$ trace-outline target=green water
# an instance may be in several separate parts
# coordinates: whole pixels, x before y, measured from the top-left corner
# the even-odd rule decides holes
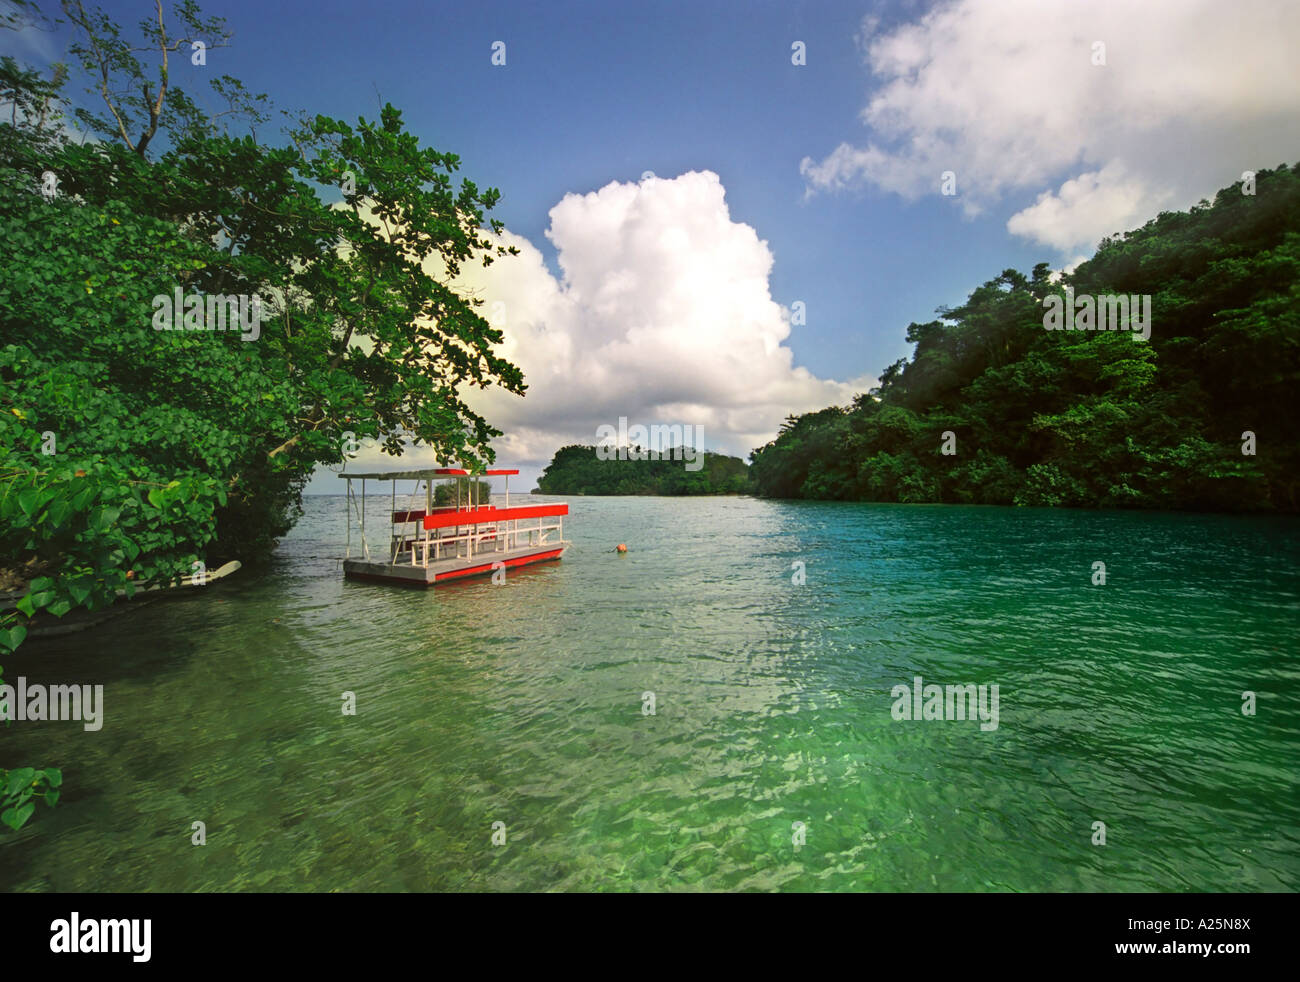
[[[1293,890],[1300,886],[1299,528],[1294,521],[1195,515],[765,502],[748,499],[572,499],[563,562],[426,592],[342,582],[337,561],[343,534],[342,500],[316,497],[269,569],[213,586],[202,596],[153,604],[84,635],[26,648],[4,668],[7,679],[105,684],[105,726],[94,733],[73,722],[17,723],[0,733],[0,760],[63,767],[66,797],[17,835],[0,835],[0,889],[45,890]],[[967,720],[895,721],[891,688],[920,674],[927,683],[999,685],[998,729]],[[191,845],[192,822],[206,822],[207,845]],[[342,692],[356,693],[358,715],[342,715]],[[1257,715],[1242,715],[1245,690],[1257,693]],[[1091,585],[1096,560],[1107,564],[1107,585]],[[506,845],[491,844],[493,822],[505,823]],[[1093,845],[1093,822],[1106,823],[1106,845]],[[805,563],[806,584],[793,584],[793,562]],[[642,693],[654,692],[656,714],[644,715]]]

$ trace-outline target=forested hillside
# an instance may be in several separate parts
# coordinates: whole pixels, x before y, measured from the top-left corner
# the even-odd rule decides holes
[[[596,446],[569,445],[560,449],[539,479],[538,490],[558,494],[617,495],[701,495],[739,493],[748,490],[747,465],[738,458],[705,452],[702,459],[690,464],[695,470],[687,469],[688,461],[679,459],[641,460],[598,459]],[[694,458],[694,451],[687,450],[688,455]]]
[[[796,498],[1295,512],[1300,504],[1300,446],[1294,432],[1300,359],[1300,170],[1284,167],[1258,173],[1253,196],[1236,183],[1186,213],[1166,213],[1135,231],[1103,240],[1094,257],[1056,283],[1043,262],[1028,276],[1010,269],[976,289],[960,308],[939,310],[939,319],[907,328],[914,355],[885,369],[878,388],[858,396],[852,404],[788,418],[776,440],[752,453],[751,479],[761,495]],[[1078,296],[1151,295],[1152,322],[1149,341],[1129,331],[1045,330],[1045,298],[1068,287]]]

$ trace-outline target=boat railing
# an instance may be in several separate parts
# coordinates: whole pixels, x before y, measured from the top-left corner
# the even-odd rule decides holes
[[[497,508],[497,506],[489,504],[483,504],[472,507],[468,506],[456,507],[456,505],[434,506],[430,509],[422,509],[393,510],[392,515],[392,521],[394,525],[399,524],[420,523],[427,516],[438,516],[456,513],[469,513]]]
[[[459,525],[398,532],[393,535],[391,562],[423,567],[439,560],[509,552],[520,547],[520,539],[526,537],[525,546],[532,547],[547,545],[552,532],[563,534],[562,521],[547,521],[540,517],[535,525],[520,525],[518,520],[508,520],[497,523],[482,523],[466,522]],[[467,515],[472,515],[473,511],[463,511]]]

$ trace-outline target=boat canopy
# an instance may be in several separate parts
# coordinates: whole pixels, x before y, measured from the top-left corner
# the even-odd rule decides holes
[[[424,480],[438,477],[453,476],[510,476],[519,474],[519,469],[492,469],[475,473],[463,468],[427,468],[414,470],[361,473],[339,473],[339,477],[346,479],[405,480]]]

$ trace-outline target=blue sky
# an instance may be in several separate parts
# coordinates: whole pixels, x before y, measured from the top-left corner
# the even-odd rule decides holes
[[[874,190],[805,200],[799,160],[826,152],[863,128],[856,120],[870,81],[855,39],[867,6],[861,3],[689,2],[426,3],[381,1],[364,7],[334,0],[309,5],[229,1],[207,8],[224,16],[237,35],[233,47],[210,55],[252,88],[269,92],[281,107],[301,107],[349,119],[375,115],[379,97],[401,108],[410,128],[436,147],[461,155],[464,175],[504,192],[497,217],[542,248],[554,272],[554,251],[544,237],[548,210],[568,192],[591,192],[612,181],[636,181],[647,169],[662,177],[708,168],[721,177],[733,220],[752,225],[773,251],[772,297],[787,304],[802,299],[808,307],[807,327],[789,341],[798,362],[819,375],[872,375],[909,351],[903,336],[910,320],[931,318],[937,305],[959,303],[971,288],[1005,268],[1058,258],[1051,251],[1012,240],[995,215],[978,222],[963,221],[954,201],[938,198],[914,203]],[[491,43],[506,42],[506,66],[491,66]],[[807,65],[791,65],[791,43],[806,42]]]
[[[1027,272],[1039,260],[1061,268],[1089,254],[1101,235],[1137,226],[1163,209],[1186,207],[1252,169],[1300,158],[1299,76],[1288,47],[1300,28],[1295,3],[1244,0],[1228,19],[1208,0],[1079,3],[1074,0],[777,3],[760,0],[420,3],[409,0],[282,2],[223,0],[203,5],[235,32],[232,47],[210,51],[204,69],[180,64],[181,83],[192,89],[208,74],[229,73],[285,109],[374,118],[381,99],[402,109],[408,127],[432,147],[461,155],[463,175],[503,191],[495,217],[537,250],[504,279],[473,284],[511,304],[506,332],[531,385],[527,399],[487,397],[481,408],[506,433],[499,459],[535,473],[563,442],[593,442],[595,426],[618,419],[704,424],[708,447],[741,454],[772,436],[784,415],[846,401],[908,350],[905,331],[1010,266]],[[56,56],[63,37],[0,37],[3,50]],[[152,4],[115,0],[104,8],[130,25]],[[691,256],[676,266],[653,252],[664,234]],[[701,283],[735,279],[694,310]],[[938,193],[945,169],[956,174],[957,195]],[[506,42],[506,65],[491,64],[494,41]],[[794,302],[805,303],[806,323],[788,323]],[[806,65],[791,64],[795,41],[806,45]],[[654,311],[665,295],[681,317]],[[719,324],[744,307],[746,325]],[[621,283],[619,299],[600,298],[612,282]],[[657,375],[654,362],[677,362]]]

